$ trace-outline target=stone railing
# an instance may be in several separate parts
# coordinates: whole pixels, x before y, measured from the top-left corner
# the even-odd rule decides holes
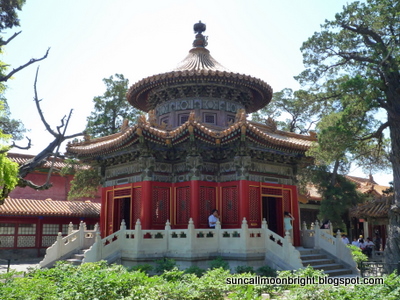
[[[352,257],[351,251],[343,242],[341,236],[340,230],[337,230],[336,237],[331,234],[332,230],[332,226],[330,223],[330,229],[320,229],[320,225],[317,220],[314,225],[313,222],[309,230],[304,222],[301,233],[302,242],[302,246],[308,248],[322,249],[323,250],[334,257],[340,262],[343,263],[352,269],[353,273],[360,274],[356,263]]]
[[[56,242],[46,250],[46,253],[42,261],[39,263],[40,267],[51,267],[55,261],[66,258],[79,250],[86,249],[92,246],[95,241],[96,232],[98,232],[98,226],[96,223],[94,230],[87,230],[85,223],[81,221],[80,225],[78,230],[73,231],[73,225],[74,224],[70,223],[68,229],[68,235],[62,238],[62,233],[59,231]]]
[[[188,259],[195,258],[205,258],[211,256],[239,257],[244,259],[254,257],[265,257],[267,263],[272,262],[274,267],[282,269],[295,269],[302,268],[299,252],[292,246],[290,237],[287,231],[285,239],[268,229],[266,221],[264,219],[262,228],[249,228],[246,219],[244,218],[240,229],[222,229],[218,221],[215,229],[196,229],[191,218],[187,229],[172,229],[168,220],[164,230],[142,230],[140,220],[136,221],[135,229],[127,231],[124,220],[121,224],[120,230],[101,240],[100,235],[96,233],[96,241],[93,245],[85,254],[84,262],[92,262],[100,260],[111,262],[121,259],[150,259],[156,257],[163,257]]]

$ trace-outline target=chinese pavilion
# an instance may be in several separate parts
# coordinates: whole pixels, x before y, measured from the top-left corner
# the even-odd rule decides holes
[[[265,107],[272,99],[272,89],[267,83],[251,76],[231,72],[216,61],[207,49],[207,38],[202,34],[207,27],[201,22],[194,25],[195,39],[187,57],[172,71],[144,78],[130,87],[126,97],[130,104],[148,114],[148,120],[143,115],[133,127],[125,123],[119,132],[109,136],[68,144],[67,153],[98,166],[103,178],[101,218],[101,236],[107,236],[119,230],[121,221],[125,219],[126,229],[133,229],[138,218],[143,229],[163,229],[168,220],[174,229],[186,228],[191,217],[196,228],[207,228],[209,215],[212,209],[219,209],[222,228],[240,228],[245,217],[249,228],[260,228],[264,217],[270,229],[283,237],[283,212],[288,211],[295,217],[293,242],[299,246],[299,217],[298,194],[295,182],[296,171],[300,163],[307,161],[305,153],[316,138],[278,130],[271,119],[264,124],[249,121],[246,115]]]

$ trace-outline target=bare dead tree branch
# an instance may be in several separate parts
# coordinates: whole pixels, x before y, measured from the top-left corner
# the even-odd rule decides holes
[[[68,139],[84,135],[83,132],[74,134],[67,136],[65,135],[72,113],[72,108],[67,118],[65,115],[61,120],[61,125],[57,126],[57,133],[52,129],[45,119],[42,111],[40,107],[40,101],[37,94],[37,90],[38,68],[36,74],[34,82],[34,100],[36,104],[37,109],[41,119],[47,130],[53,135],[54,139],[50,144],[32,159],[28,161],[24,164],[19,167],[19,172],[18,176],[19,178],[18,187],[28,187],[32,188],[36,190],[42,190],[50,188],[52,185],[50,182],[51,173],[53,172],[55,160],[59,153],[59,149],[62,143],[63,142]],[[41,185],[37,185],[30,181],[23,178],[25,177],[36,168],[44,163],[50,156],[54,157],[52,161],[51,165],[47,179],[45,183]],[[3,190],[0,196],[0,200],[7,196],[10,191],[5,191]]]
[[[12,70],[11,72],[4,76],[0,76],[0,82],[5,82],[9,79],[16,73],[27,67],[32,64],[38,62],[47,58],[50,48],[48,48],[44,56],[40,58],[37,59],[33,58],[23,65],[20,66]]]
[[[41,185],[37,185],[32,182],[32,181],[24,179],[25,178],[19,178],[18,186],[21,187],[28,187],[32,188],[36,190],[46,190],[52,187],[52,184],[47,182],[45,184]]]
[[[19,31],[19,32],[14,33],[11,37],[6,40],[7,41],[0,40],[0,47],[3,46],[7,45],[7,44],[22,32],[23,31]]]
[[[31,139],[27,137],[25,138],[28,139],[28,145],[26,146],[25,147],[16,145],[14,141],[13,142],[11,146],[9,147],[12,148],[16,148],[24,150],[27,150],[31,148]]]
[[[40,107],[40,101],[42,101],[38,99],[37,90],[37,81],[39,69],[39,67],[38,66],[36,73],[34,83],[34,100],[36,104],[37,109],[42,122],[46,128],[48,132],[54,136],[55,137],[57,137],[57,133],[55,133],[45,119],[42,111]]]

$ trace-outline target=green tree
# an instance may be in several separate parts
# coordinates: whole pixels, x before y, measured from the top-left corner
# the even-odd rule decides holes
[[[286,88],[281,91],[274,93],[271,103],[260,110],[252,114],[252,120],[260,122],[264,121],[266,119],[273,119],[280,130],[304,134],[308,133],[315,125],[321,117],[321,110],[322,104],[315,101],[314,97],[305,91],[304,90],[294,91],[288,88]],[[280,120],[284,117],[284,121]]]
[[[359,154],[363,152],[367,153],[380,154],[376,149],[384,149],[385,143],[383,136],[384,129],[388,128],[390,132],[390,160],[393,171],[394,180],[395,204],[391,209],[390,217],[389,234],[385,257],[392,261],[398,261],[400,257],[400,238],[396,234],[400,229],[400,103],[400,75],[399,71],[400,57],[400,2],[396,0],[367,0],[364,4],[357,1],[344,6],[343,12],[336,14],[334,21],[326,21],[321,27],[321,31],[316,33],[305,42],[301,48],[306,69],[297,78],[302,84],[308,84],[311,91],[325,95],[329,93],[336,95],[335,100],[331,103],[339,108],[320,128],[319,141],[322,146],[325,134],[345,142],[331,143],[332,157],[325,152],[326,158],[335,161],[343,159],[347,149]],[[378,111],[384,111],[387,119],[383,122],[377,118]],[[350,97],[345,97],[350,91],[354,91]],[[336,132],[328,132],[333,128]],[[349,147],[343,147],[347,143]]]
[[[126,99],[126,95],[128,88],[129,81],[121,74],[114,74],[116,75],[111,77],[102,79],[106,86],[106,92],[101,96],[97,96],[93,98],[94,105],[94,109],[91,114],[87,119],[86,133],[93,137],[100,137],[113,134],[119,131],[125,119],[135,123],[137,118],[142,112],[131,106]]]
[[[106,86],[106,90],[102,96],[97,96],[93,98],[94,105],[94,109],[91,114],[87,119],[86,134],[95,138],[110,135],[116,133],[121,130],[124,120],[136,123],[138,117],[142,112],[131,106],[126,99],[126,95],[128,88],[128,80],[121,74],[117,74],[111,77],[102,79]],[[70,164],[63,172],[74,174],[74,179],[71,183],[71,188],[68,195],[68,199],[75,199],[83,197],[92,197],[96,194],[101,183],[101,178],[97,170],[95,165],[89,166],[84,166],[76,161],[70,161]]]
[[[18,10],[20,11],[23,5],[25,4],[26,0],[8,0],[6,1],[1,1],[0,4],[0,30],[11,28],[16,26],[20,26],[17,11]]]

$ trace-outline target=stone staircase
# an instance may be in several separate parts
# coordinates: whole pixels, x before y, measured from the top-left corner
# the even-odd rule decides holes
[[[357,276],[352,274],[352,270],[341,264],[335,262],[333,258],[328,257],[328,255],[324,253],[319,249],[306,248],[300,247],[295,247],[300,253],[300,257],[303,263],[303,266],[306,267],[309,265],[313,268],[317,270],[322,270],[326,274],[331,277]]]
[[[65,259],[65,261],[73,265],[81,265],[84,258],[84,256],[85,252],[89,249],[85,249],[83,250],[79,250],[79,252],[71,255],[71,257],[67,259]]]

